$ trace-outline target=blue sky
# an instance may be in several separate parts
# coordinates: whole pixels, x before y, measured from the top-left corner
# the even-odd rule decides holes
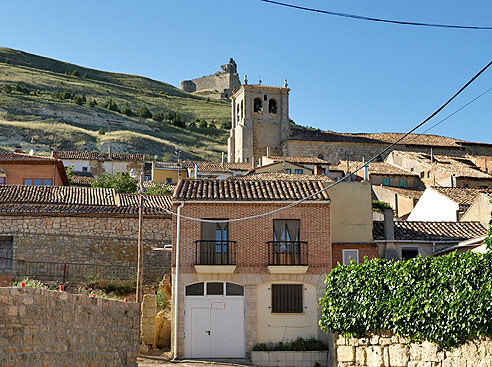
[[[404,132],[426,117],[457,90],[472,76],[492,59],[492,31],[433,29],[381,24],[333,17],[284,8],[254,0],[106,1],[19,1],[0,2],[0,46],[9,47],[97,69],[143,75],[179,86],[179,81],[213,73],[232,56],[236,60],[241,78],[247,73],[250,83],[256,83],[260,75],[264,84],[281,85],[286,77],[291,88],[290,115],[297,123],[322,129],[344,132],[372,132],[389,131]],[[329,10],[384,18],[439,23],[492,26],[492,2],[485,0],[418,0],[405,2],[391,0],[353,1],[285,0],[290,3]],[[475,141],[492,142],[491,121],[492,91],[430,132]],[[492,67],[434,121],[444,117],[492,86]]]

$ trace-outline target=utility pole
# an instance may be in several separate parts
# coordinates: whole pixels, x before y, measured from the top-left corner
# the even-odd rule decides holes
[[[139,304],[140,308],[143,300],[143,270],[144,266],[143,257],[143,191],[143,172],[138,173],[135,169],[131,169],[129,173],[130,177],[134,178],[134,179],[138,178],[139,207],[138,216],[138,226],[137,249],[137,273],[136,296],[136,300]]]

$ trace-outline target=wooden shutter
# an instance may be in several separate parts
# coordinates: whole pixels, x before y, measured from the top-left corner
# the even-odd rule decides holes
[[[272,313],[303,313],[303,284],[273,284],[271,289],[272,291]]]

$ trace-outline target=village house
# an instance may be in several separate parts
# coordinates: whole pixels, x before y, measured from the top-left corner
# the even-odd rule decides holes
[[[408,217],[408,221],[457,221],[461,220],[464,214],[477,198],[482,193],[488,194],[492,193],[492,189],[470,188],[444,187],[428,187],[424,192],[413,210]],[[469,220],[480,220],[480,217],[469,218]]]
[[[323,279],[332,267],[332,257],[330,227],[330,198],[326,192],[322,192],[297,206],[266,216],[257,216],[275,210],[322,190],[323,184],[315,181],[256,181],[232,180],[183,180],[179,182],[174,195],[173,211],[183,216],[179,221],[173,216],[173,229],[180,228],[173,241],[173,276],[178,282],[173,291],[178,319],[173,321],[173,332],[177,325],[177,356],[188,358],[243,358],[258,343],[286,341],[301,337],[325,338],[318,326],[320,311],[316,305],[323,291]],[[228,223],[219,221],[251,216],[257,217],[247,220]],[[187,220],[184,216],[209,220],[205,222]],[[179,253],[179,268],[175,261]]]
[[[62,161],[53,157],[39,156],[27,154],[18,151],[13,152],[0,153],[0,185],[59,186],[68,185],[68,180],[63,163]]]
[[[144,154],[139,154],[117,153],[112,152],[111,147],[109,147],[107,152],[91,151],[55,151],[54,156],[59,159],[61,159],[66,167],[72,167],[73,172],[89,173],[96,178],[103,175],[113,175],[117,173],[127,173],[132,169],[136,170],[140,173],[144,172],[145,156]]]
[[[491,219],[492,207],[492,190],[486,192],[482,192],[477,195],[471,204],[461,217],[461,221],[479,221],[484,227],[488,227],[489,223]]]
[[[155,183],[164,184],[175,184],[182,178],[187,178],[187,169],[183,167],[178,163],[172,162],[163,162],[153,161],[151,171],[151,181]]]
[[[445,249],[454,248],[460,243],[477,237],[484,236],[487,232],[486,228],[478,222],[421,221],[393,221],[393,214],[391,209],[386,209],[385,214],[384,221],[374,221],[374,242],[379,245],[380,253],[380,257],[389,259],[400,260],[405,260],[419,256],[435,256]]]
[[[401,151],[394,151],[386,158],[386,162],[418,174],[423,183],[427,186],[486,188],[492,188],[492,176],[484,172],[470,160],[465,158],[434,154],[432,153],[424,153]]]
[[[117,271],[119,267],[135,266],[137,257],[138,211],[138,195],[116,193],[114,189],[65,186],[60,187],[0,185],[0,252],[4,258],[0,263],[0,270],[10,270],[15,275],[29,275],[33,277],[43,277],[63,276],[63,263],[77,264],[73,266],[79,276],[91,276],[84,269],[88,271],[92,269],[89,265],[107,265],[98,268]],[[152,281],[170,271],[170,248],[172,232],[171,218],[163,208],[171,208],[171,196],[149,196],[144,201],[144,220],[143,231],[145,258],[147,270],[146,278]],[[51,262],[59,265],[49,266]],[[129,275],[133,278],[134,270]]]

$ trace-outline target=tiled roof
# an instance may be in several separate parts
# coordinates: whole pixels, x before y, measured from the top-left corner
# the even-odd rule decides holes
[[[488,194],[492,194],[492,189],[470,188],[458,188],[444,187],[440,187],[432,186],[431,189],[447,197],[453,201],[459,204],[464,206],[468,206],[472,204],[475,200],[479,194],[483,193]]]
[[[269,157],[266,157],[269,159],[278,162],[286,161],[287,162],[302,164],[318,164],[327,165],[331,164],[329,162],[319,158],[313,157],[294,157],[273,156]]]
[[[43,162],[52,163],[57,161],[56,159],[48,156],[40,156],[14,152],[6,152],[4,153],[0,153],[0,161],[14,161]]]
[[[158,161],[154,162],[154,168],[169,169],[177,169],[181,168],[184,169],[184,167],[180,167],[180,165],[176,162],[159,162]]]
[[[413,172],[408,171],[385,162],[370,162],[368,170],[369,174],[389,175],[404,176],[417,176],[417,174]],[[352,172],[358,168],[363,166],[363,163],[359,161],[348,161],[341,160],[338,166],[338,168],[343,170],[347,173],[347,163],[348,165],[348,171]],[[363,174],[363,168],[357,172],[357,175],[362,176]]]
[[[174,195],[177,200],[204,201],[293,201],[301,199],[317,192],[323,188],[322,182],[316,181],[268,181],[260,180],[256,181],[242,180],[194,180],[186,179],[179,182]],[[308,200],[329,200],[328,194],[325,191]]]
[[[403,133],[356,133],[352,134],[346,133],[339,133],[331,131],[323,131],[306,129],[292,128],[291,133],[290,140],[318,141],[335,142],[375,143],[393,143],[404,135]],[[410,134],[397,145],[403,145],[425,146],[434,147],[438,146],[447,147],[454,147],[458,148],[470,144],[474,143],[452,138],[435,135],[417,134]]]
[[[482,171],[471,161],[469,159],[449,156],[441,155],[433,155],[432,163],[430,154],[424,153],[410,152],[394,151],[393,153],[419,162],[441,172],[458,177],[475,178],[479,179],[492,180],[492,177],[488,174]]]
[[[91,174],[93,173],[88,172],[72,171],[72,175],[71,180],[72,180],[72,184],[76,186],[90,186],[90,179],[92,179],[95,177]]]
[[[262,180],[297,181],[314,181],[331,182],[335,182],[327,176],[323,175],[316,175],[294,174],[290,174],[282,172],[267,172],[265,173],[252,173],[241,176],[235,176],[227,178],[229,180],[251,180],[255,181]]]
[[[99,188],[68,186],[70,187],[0,185],[0,213],[28,213],[93,214],[97,213],[106,214],[138,214],[138,194],[118,194],[111,188]],[[173,203],[170,195],[148,195],[148,201],[144,201],[144,214],[149,215],[159,215],[166,214],[164,210],[157,208],[161,206],[169,209]]]
[[[394,226],[395,240],[402,240],[443,241],[460,241],[484,235],[488,231],[478,222],[432,222],[410,221],[395,221]],[[375,240],[384,240],[384,221],[374,221],[373,226],[373,235]]]
[[[59,159],[90,160],[95,160],[106,161],[111,160],[116,161],[139,162],[145,162],[145,155],[143,154],[114,153],[111,153],[111,158],[107,152],[90,151],[55,151],[54,153]]]
[[[183,161],[181,166],[188,168],[193,168],[194,170],[195,165],[197,165],[198,171],[205,172],[213,172],[228,173],[232,174],[232,173],[227,167],[225,164],[223,166],[220,162],[200,161]]]
[[[242,171],[248,171],[252,169],[253,167],[252,163],[245,163],[231,162],[225,164],[225,167],[231,170]]]
[[[392,191],[399,195],[410,198],[415,199],[420,199],[420,198],[424,192],[423,190],[414,188],[406,188],[398,187],[386,186],[382,186],[382,188]]]

